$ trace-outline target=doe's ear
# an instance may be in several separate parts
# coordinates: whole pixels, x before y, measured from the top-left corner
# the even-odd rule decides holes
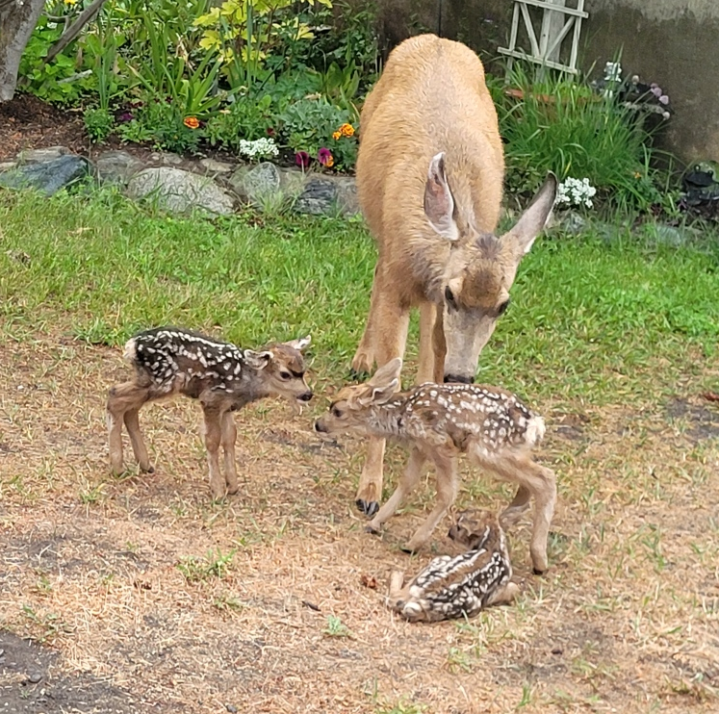
[[[301,352],[310,344],[312,336],[308,335],[304,337],[284,343]]]
[[[424,196],[424,211],[432,226],[440,236],[452,242],[459,239],[459,230],[454,219],[455,202],[448,183],[445,170],[444,151],[433,157],[429,167]]]
[[[555,175],[549,172],[545,181],[519,219],[515,225],[505,237],[515,244],[514,251],[516,257],[519,261],[523,255],[529,252],[536,238],[546,225],[554,205],[557,191],[557,180]]]
[[[273,352],[268,350],[260,352],[250,350],[246,350],[244,354],[245,361],[250,367],[257,370],[261,370],[265,368],[273,358],[274,356]]]

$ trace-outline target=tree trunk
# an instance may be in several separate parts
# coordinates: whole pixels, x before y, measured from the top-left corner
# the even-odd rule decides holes
[[[7,101],[13,98],[21,56],[40,16],[44,8],[45,0],[0,0],[0,102]]]

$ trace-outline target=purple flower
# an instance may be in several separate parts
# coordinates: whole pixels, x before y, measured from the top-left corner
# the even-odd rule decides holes
[[[664,105],[668,105],[669,103],[669,97],[666,95],[660,95],[658,99],[659,102]]]
[[[306,151],[298,151],[295,155],[295,161],[296,165],[302,168],[303,170],[308,168],[310,163],[311,159],[309,155]]]
[[[659,86],[655,85],[651,86],[651,91],[654,96],[659,97],[662,95],[662,90]]]
[[[317,157],[318,162],[325,166],[331,167],[334,163],[334,159],[329,148],[324,147],[319,149]]]
[[[117,117],[117,121],[122,123],[132,121],[134,117],[132,113],[128,111],[121,114]]]

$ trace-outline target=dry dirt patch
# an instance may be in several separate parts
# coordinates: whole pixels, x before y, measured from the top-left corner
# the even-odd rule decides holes
[[[693,407],[675,416],[667,404],[592,410],[589,405],[540,405],[551,425],[542,457],[560,476],[560,502],[551,537],[551,569],[543,579],[530,574],[525,522],[512,535],[513,557],[524,591],[515,607],[493,609],[468,622],[418,626],[401,622],[382,606],[387,573],[397,566],[415,572],[432,553],[407,558],[397,547],[415,529],[433,493],[424,487],[381,538],[368,536],[352,504],[360,462],[358,441],[342,440],[339,447],[318,441],[310,429],[312,415],[297,417],[281,403],[265,403],[238,414],[242,493],[224,503],[210,503],[196,406],[187,401],[146,408],[141,417],[156,459],[157,473],[113,478],[107,472],[103,406],[106,388],[127,374],[117,350],[90,347],[61,337],[38,337],[32,344],[7,341],[0,346],[0,629],[5,661],[0,661],[0,711],[377,712],[507,712],[519,707],[526,712],[715,712],[719,703],[719,532],[717,468],[719,452],[714,434],[692,434],[693,408],[714,410],[687,392],[676,397]],[[499,507],[510,493],[467,470],[460,507],[472,501]],[[438,531],[433,551],[450,551],[452,543]],[[402,451],[390,453],[390,481],[401,465]]]

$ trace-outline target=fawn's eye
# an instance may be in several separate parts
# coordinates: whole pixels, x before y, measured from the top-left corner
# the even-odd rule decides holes
[[[286,381],[291,379],[292,377],[291,373],[283,370],[284,371],[280,371],[280,377],[281,379]]]
[[[342,418],[343,412],[339,409],[337,407],[333,407],[331,410],[332,415],[338,418]]]
[[[451,289],[447,286],[445,289],[444,294],[448,307],[455,309],[457,309],[457,305],[455,297]]]
[[[510,304],[510,299],[507,299],[505,302],[500,305],[497,311],[499,316],[503,315],[506,311]]]

